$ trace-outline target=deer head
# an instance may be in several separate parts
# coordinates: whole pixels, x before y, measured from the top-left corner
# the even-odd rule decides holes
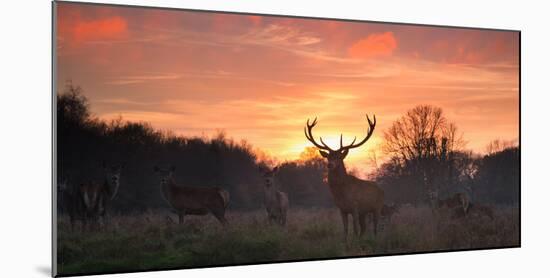
[[[399,204],[397,204],[393,202],[391,203],[388,204],[388,205],[393,211],[397,213],[398,212],[400,211],[401,207],[401,205]]]
[[[65,178],[59,181],[58,180],[57,188],[57,192],[59,193],[66,192],[68,188],[68,182],[67,178]]]
[[[264,180],[264,185],[266,188],[267,189],[273,188],[274,182],[274,176],[276,172],[277,172],[279,167],[277,166],[272,169],[268,169],[260,166],[259,169],[263,176]]]
[[[160,185],[163,186],[167,184],[171,179],[172,181],[173,174],[175,170],[175,165],[174,167],[173,165],[168,168],[164,169],[157,166],[154,167],[154,171],[159,175],[160,179]]]
[[[372,122],[367,114],[367,120],[369,125],[369,129],[366,136],[360,141],[355,144],[357,137],[354,138],[352,142],[348,145],[344,146],[343,143],[343,136],[341,133],[340,140],[340,147],[336,150],[334,150],[324,143],[323,139],[319,136],[320,143],[316,142],[312,133],[312,129],[317,123],[317,118],[315,118],[311,124],[308,118],[304,131],[306,138],[318,148],[321,155],[328,160],[328,166],[329,170],[336,169],[343,167],[343,161],[347,155],[350,149],[359,147],[368,141],[372,135],[376,124],[376,117],[374,116]]]
[[[88,213],[91,213],[96,211],[98,205],[98,201],[101,197],[102,188],[99,184],[95,183],[82,183],[81,185],[80,183],[78,190],[79,190],[79,194],[81,197],[85,208]]]
[[[105,180],[109,186],[109,191],[110,189],[111,197],[110,195],[111,200],[114,199],[118,192],[118,191],[120,184],[120,177],[121,171],[124,167],[124,165],[123,164],[115,165],[106,165],[104,161],[103,163],[103,167],[105,178]]]

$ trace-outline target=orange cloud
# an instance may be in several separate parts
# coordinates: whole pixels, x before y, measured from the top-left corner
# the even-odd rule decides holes
[[[79,22],[75,25],[73,30],[73,34],[75,41],[80,42],[88,40],[108,39],[119,38],[127,32],[127,23],[125,19],[119,16],[116,16],[108,18],[95,20],[84,22]]]
[[[348,53],[351,57],[356,58],[361,58],[365,59],[377,56],[391,56],[393,52],[397,47],[397,41],[394,36],[392,32],[386,32],[384,33],[372,34],[365,38],[360,40],[355,43],[348,49]]]
[[[105,16],[95,19],[84,19],[82,14],[77,10],[65,9],[60,11],[63,13],[58,18],[58,36],[70,44],[78,44],[86,41],[95,40],[106,40],[123,38],[127,36],[128,26],[126,19],[120,16]]]
[[[258,16],[248,16],[248,20],[255,26],[259,26],[262,22],[262,17]]]

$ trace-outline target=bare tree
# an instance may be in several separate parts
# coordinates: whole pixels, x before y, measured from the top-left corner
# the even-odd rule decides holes
[[[403,116],[394,122],[390,128],[384,134],[385,143],[384,141],[383,149],[398,166],[408,171],[418,179],[428,197],[438,195],[440,185],[452,176],[452,162],[454,153],[464,146],[464,142],[458,133],[456,125],[446,119],[441,108],[428,105],[420,105],[410,110]]]
[[[503,140],[498,139],[491,141],[486,147],[486,152],[488,155],[495,154],[509,148],[517,147],[518,146],[517,141],[513,140]]]

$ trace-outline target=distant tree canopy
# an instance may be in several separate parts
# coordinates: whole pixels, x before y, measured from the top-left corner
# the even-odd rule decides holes
[[[160,196],[159,181],[153,170],[155,165],[165,166],[172,165],[176,167],[175,180],[182,185],[209,186],[221,186],[231,193],[230,207],[234,209],[249,209],[260,208],[263,204],[263,183],[257,166],[270,163],[257,157],[251,146],[245,141],[237,143],[230,139],[222,131],[211,139],[203,137],[184,137],[156,130],[146,123],[126,122],[121,119],[106,122],[92,117],[89,104],[80,87],[69,84],[63,93],[57,95],[57,174],[59,182],[66,181],[70,187],[93,180],[99,182],[103,181],[102,162],[117,164],[121,163],[125,164],[121,177],[121,185],[118,196],[114,201],[115,209],[120,212],[134,212],[168,206]],[[324,169],[323,162],[318,160],[308,160],[298,163],[282,163],[277,178],[291,200],[291,206],[332,206],[327,188],[322,179]]]
[[[497,139],[492,141],[486,146],[485,150],[487,154],[493,154],[504,151],[504,150],[515,147],[518,143],[516,141],[512,141],[502,140]]]
[[[61,95],[57,95],[57,119],[65,125],[61,126],[57,126],[63,128],[71,124],[85,124],[89,117],[90,117],[89,106],[87,98],[81,94],[82,90],[79,86],[73,86],[70,82],[65,89],[65,93]]]
[[[501,151],[488,154],[477,160],[477,170],[471,182],[475,199],[482,202],[491,202],[495,203],[517,205],[519,201],[520,183],[520,149],[516,146],[511,146]]]
[[[496,141],[491,142],[487,148],[493,150],[483,157],[477,156],[470,151],[464,150],[464,143],[455,124],[446,119],[441,108],[425,105],[421,105],[410,110],[402,117],[395,121],[384,134],[383,149],[391,159],[382,165],[377,175],[377,179],[386,192],[386,198],[396,202],[420,203],[427,202],[428,192],[438,192],[440,198],[444,198],[456,192],[464,192],[470,194],[472,198],[495,203],[517,203],[519,187],[519,149],[511,143]]]

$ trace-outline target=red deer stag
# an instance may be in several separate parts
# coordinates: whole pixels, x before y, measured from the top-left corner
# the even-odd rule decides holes
[[[271,169],[266,169],[260,166],[260,172],[262,173],[264,180],[264,200],[269,221],[272,223],[274,222],[282,226],[286,226],[286,221],[289,202],[288,195],[284,192],[278,190],[275,185],[274,180],[274,174],[278,171],[278,167]]]
[[[163,169],[155,166],[154,171],[160,175],[160,183],[161,195],[170,206],[177,212],[179,219],[179,223],[184,224],[184,215],[205,215],[211,212],[221,224],[225,226],[228,222],[225,218],[225,213],[229,200],[229,193],[218,187],[205,187],[185,186],[176,184],[173,174],[175,170],[174,165],[167,169]]]
[[[368,141],[372,135],[376,124],[376,117],[373,122],[367,117],[369,128],[366,137],[356,144],[356,137],[351,144],[344,146],[342,140],[342,134],[340,137],[340,148],[336,150],[332,149],[324,143],[322,138],[319,139],[320,143],[316,142],[312,133],[312,129],[317,123],[317,118],[310,124],[308,120],[304,129],[305,136],[314,146],[318,148],[321,155],[328,160],[328,180],[329,188],[336,206],[340,209],[346,241],[347,240],[348,228],[348,217],[351,213],[355,234],[363,235],[366,229],[366,218],[369,213],[373,213],[374,233],[376,236],[380,215],[384,201],[384,191],[378,187],[375,182],[363,180],[347,173],[345,166],[343,161],[347,155],[350,149],[359,147]]]

